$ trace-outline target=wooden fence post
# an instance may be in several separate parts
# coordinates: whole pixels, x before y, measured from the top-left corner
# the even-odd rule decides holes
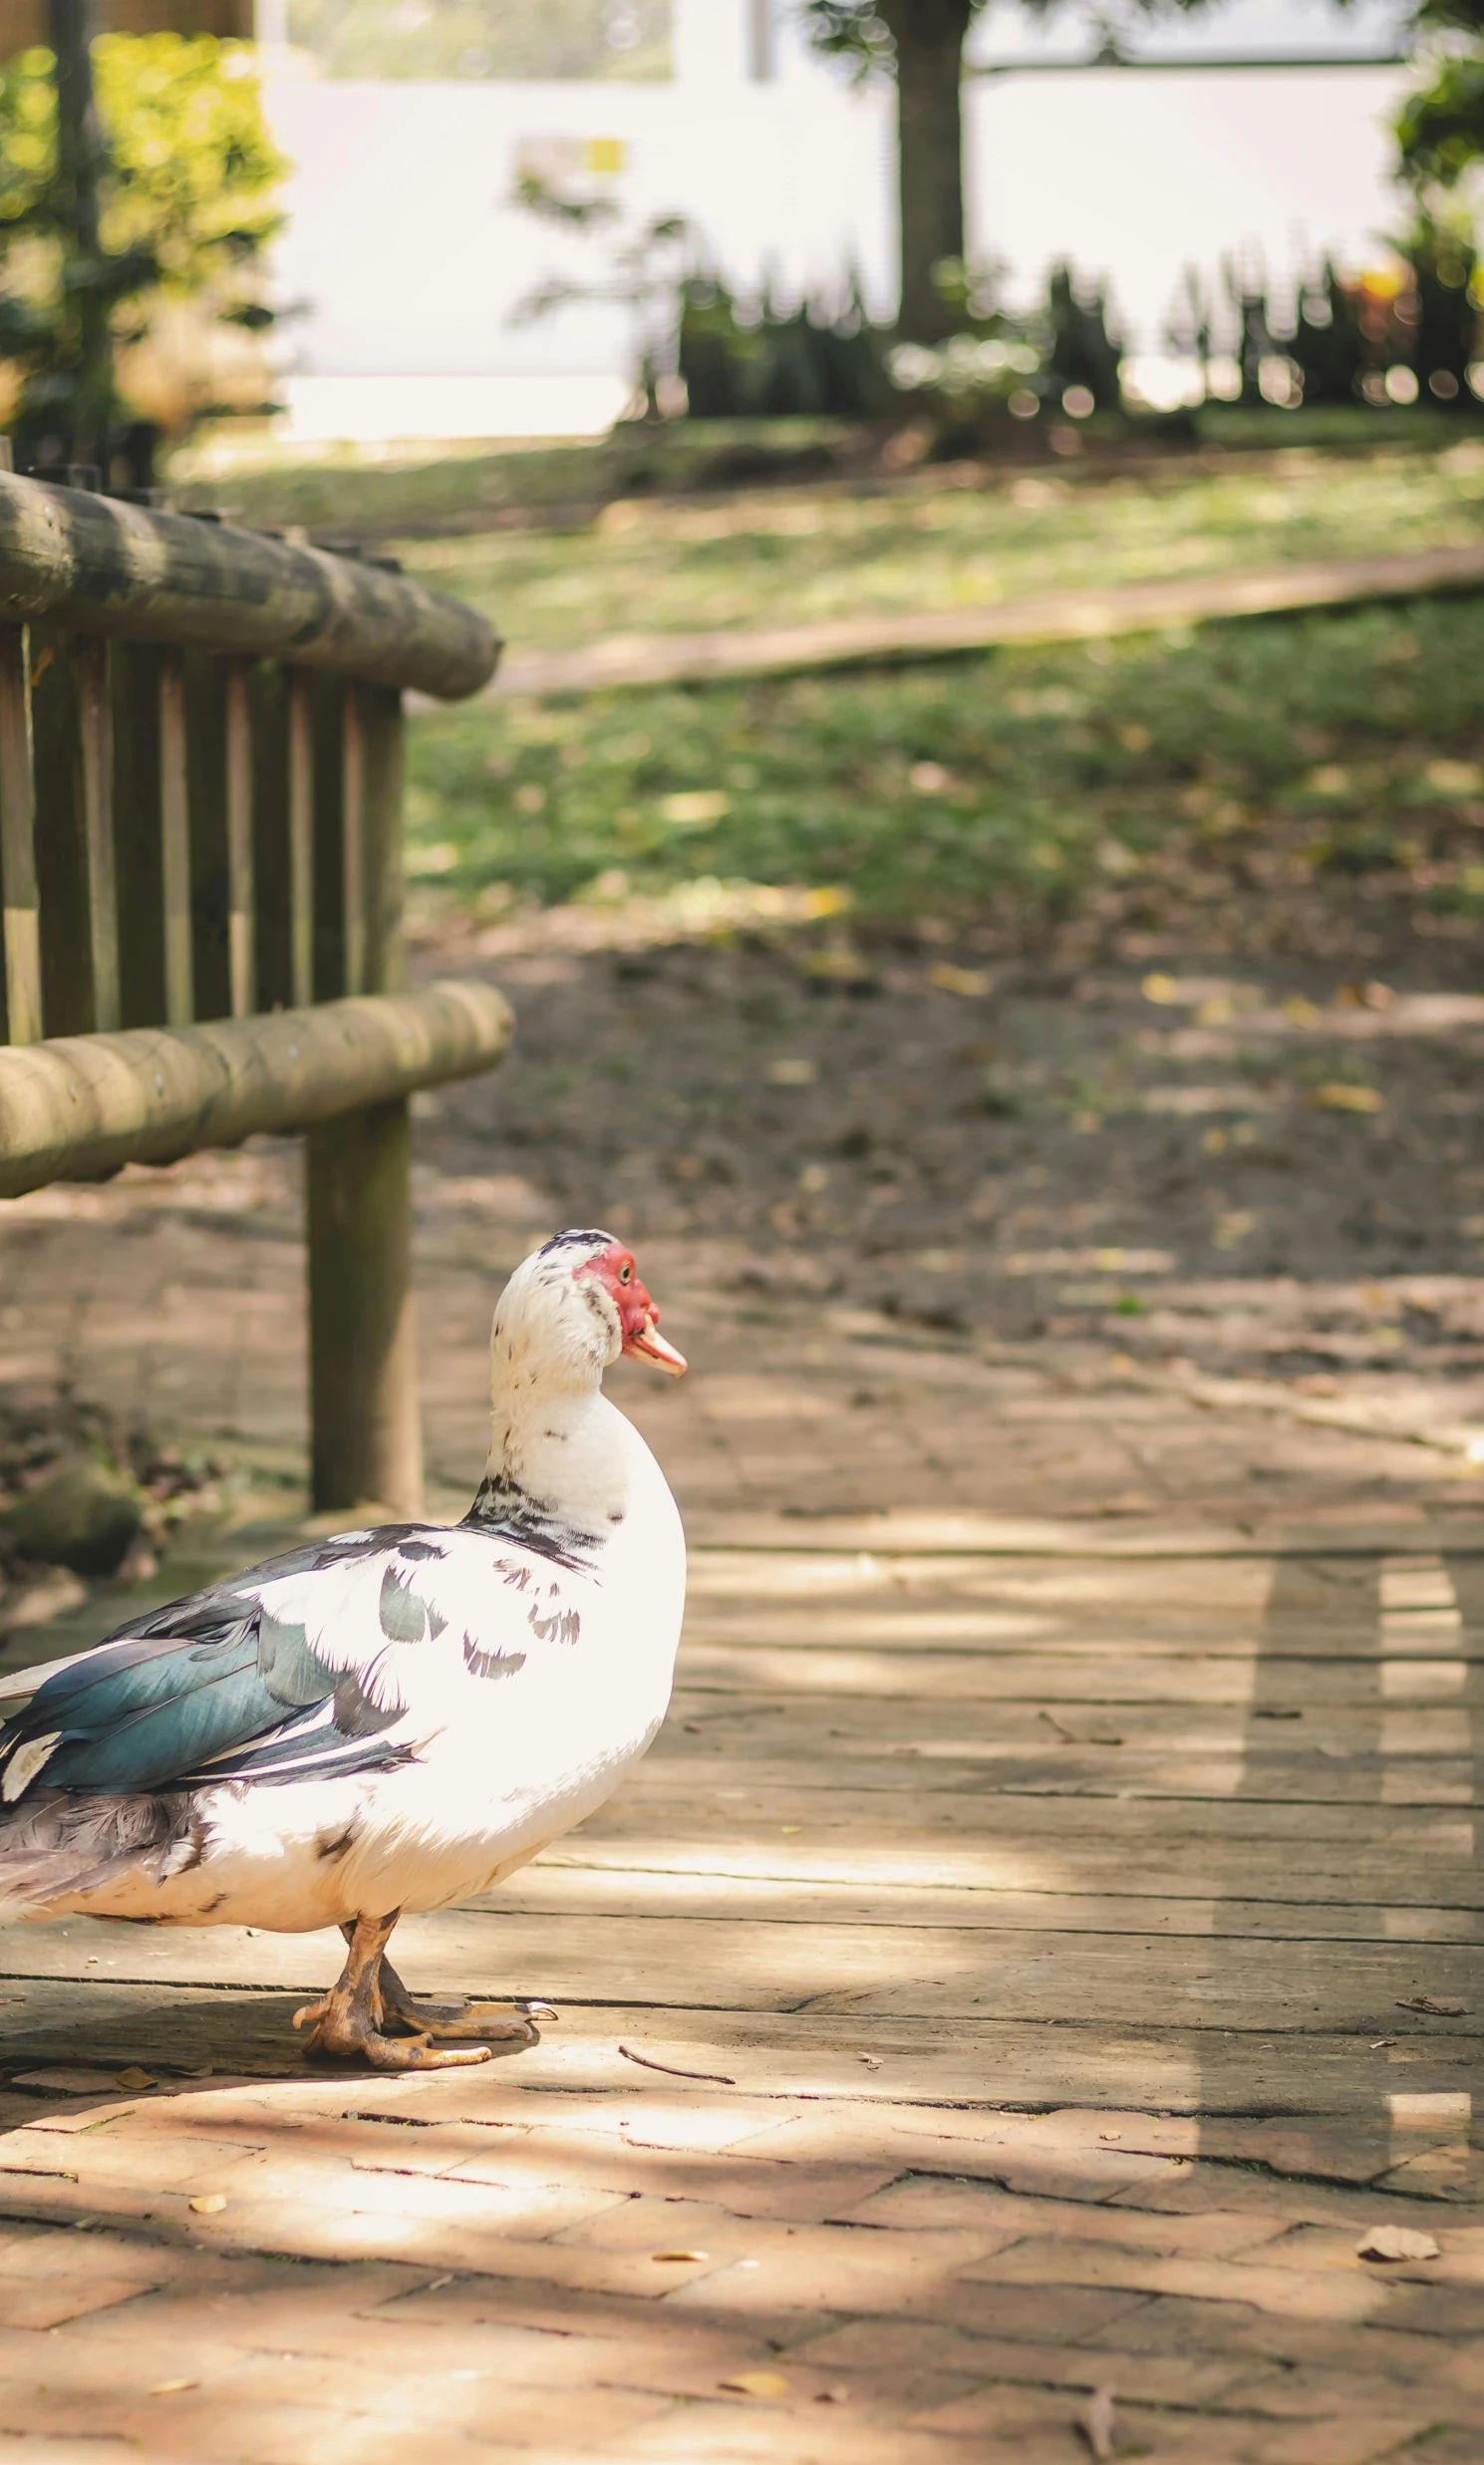
[[[373,1502],[399,1517],[417,1517],[422,1507],[422,1452],[412,1288],[411,1116],[407,1097],[335,1117],[306,1138],[313,1504],[317,1510],[352,1510]],[[337,990],[382,994],[400,988],[403,975],[400,911],[389,881],[401,872],[401,786],[402,713],[398,694],[345,688],[339,791],[315,800],[344,838],[327,870],[340,889],[344,919]]]

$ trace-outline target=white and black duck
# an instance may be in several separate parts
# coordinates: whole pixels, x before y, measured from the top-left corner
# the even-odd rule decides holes
[[[486,2059],[489,2046],[435,2047],[429,2036],[529,2036],[525,2018],[476,2024],[456,2006],[416,2003],[384,1956],[399,1914],[430,1911],[496,1884],[600,1805],[653,1739],[668,1705],[683,1608],[686,1552],[678,1510],[648,1445],[600,1390],[604,1370],[623,1353],[684,1373],[626,1247],[603,1230],[568,1231],[551,1239],[512,1274],[495,1311],[491,1343],[493,1425],[488,1463],[472,1507],[457,1527],[404,1524],[347,1532],[263,1563],[126,1625],[90,1652],[6,1682],[0,1705],[0,1915],[74,1914],[187,1926],[231,1924],[293,1933],[338,1924],[351,1949],[337,1986],[303,2013],[315,2051],[397,2069]]]

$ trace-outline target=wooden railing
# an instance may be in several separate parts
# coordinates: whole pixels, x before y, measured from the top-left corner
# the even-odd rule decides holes
[[[58,1178],[93,1178],[264,1131],[306,1131],[313,1494],[317,1507],[418,1510],[422,1473],[411,1307],[410,1092],[493,1065],[509,1040],[509,1011],[491,987],[469,983],[404,991],[402,825],[403,690],[456,699],[488,681],[500,646],[473,611],[405,580],[395,566],[0,473],[0,1199]]]

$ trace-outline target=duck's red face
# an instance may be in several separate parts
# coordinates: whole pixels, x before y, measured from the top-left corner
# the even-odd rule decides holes
[[[616,1241],[577,1271],[580,1275],[594,1275],[607,1291],[617,1309],[623,1333],[622,1351],[626,1356],[645,1359],[675,1378],[686,1374],[686,1359],[658,1331],[660,1312],[640,1278],[632,1252]]]

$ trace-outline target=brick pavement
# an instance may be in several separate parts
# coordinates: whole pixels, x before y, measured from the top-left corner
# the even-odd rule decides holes
[[[0,1954],[0,2425],[17,2460],[175,2458],[248,2465],[495,2456],[686,2465],[947,2465],[969,2456],[1067,2465],[1096,2451],[1216,2465],[1466,2465],[1484,2451],[1484,2162],[1474,2121],[1479,1967],[1474,1706],[1484,1655],[1484,1527],[1466,1471],[1396,1440],[1198,1408],[1070,1346],[979,1347],[730,1286],[724,1250],[660,1245],[651,1277],[698,1372],[677,1390],[622,1385],[677,1483],[698,1548],[692,1613],[671,1723],[623,1796],[500,1894],[407,1930],[414,1981],[552,1995],[561,2014],[535,2049],[478,2071],[403,2080],[308,2072],[287,2014],[335,1965],[329,1942],[76,1925],[7,1930]],[[24,1203],[0,1232],[0,1379],[71,1371],[88,1387],[250,1465],[239,1532],[197,1541],[175,1578],[293,1520],[303,1415],[291,1164],[273,1150]],[[422,1258],[435,1504],[455,1512],[478,1451],[491,1280],[526,1244],[519,1221],[489,1229],[430,1190]],[[7,1648],[21,1662],[98,1632],[112,1606],[100,1600]],[[1429,2235],[1436,2257],[1370,2262],[1356,2245],[1382,2223]]]

